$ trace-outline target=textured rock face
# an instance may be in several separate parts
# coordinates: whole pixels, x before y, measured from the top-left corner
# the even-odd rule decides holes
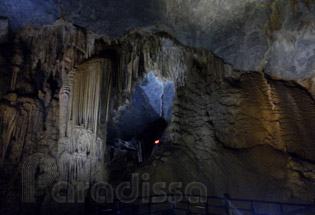
[[[170,141],[162,146],[149,165],[140,170],[141,173],[146,172],[150,173],[152,181],[165,181],[169,183],[176,181],[180,181],[187,184],[193,181],[201,181],[208,186],[208,192],[218,195],[229,192],[231,196],[239,197],[243,195],[253,199],[261,198],[285,201],[296,198],[308,198],[310,202],[313,194],[314,176],[314,132],[311,128],[298,132],[303,126],[298,118],[292,121],[292,117],[309,113],[314,116],[314,101],[303,89],[295,88],[284,83],[272,80],[260,73],[243,73],[238,80],[218,79],[214,83],[202,82],[207,76],[211,80],[211,73],[202,73],[198,76],[194,75],[188,77],[187,85],[177,90],[177,98],[174,104],[174,112],[173,123],[169,124]],[[300,103],[309,104],[302,107]],[[308,122],[314,126],[312,119]],[[304,107],[311,111],[303,111]],[[222,66],[221,74],[225,73]],[[220,72],[220,67],[214,70]],[[306,101],[301,102],[302,97]],[[310,159],[307,163],[306,158]]]
[[[152,30],[166,30],[175,36],[184,44],[194,47],[203,47],[213,52],[227,63],[232,64],[236,69],[258,71],[265,69],[268,74],[287,79],[302,79],[314,76],[314,40],[314,20],[315,8],[314,1],[308,0],[297,1],[293,0],[263,0],[259,1],[251,0],[155,0],[149,1],[131,0],[115,1],[81,0],[48,1],[42,2],[31,0],[21,2],[14,0],[3,0],[0,10],[1,14],[10,18],[11,26],[16,29],[29,24],[38,26],[53,22],[57,17],[64,16],[67,20],[80,26],[85,27],[109,38],[121,37],[127,31],[132,31],[137,28],[147,27]]]
[[[292,153],[296,154],[306,159],[314,161],[314,142],[313,138],[315,134],[313,129],[314,123],[313,117],[315,113],[314,106],[314,101],[308,92],[294,83],[275,81],[259,73],[249,73],[251,74],[242,75],[238,80],[234,80],[230,83],[224,83],[225,87],[217,90],[217,95],[213,95],[209,100],[208,106],[212,106],[209,111],[210,120],[213,122],[219,140],[227,146],[234,148],[244,148],[266,144],[271,145],[275,148]]]
[[[27,28],[19,34],[14,35],[14,40],[7,44],[1,44],[1,57],[4,59],[1,65],[1,111],[0,115],[1,127],[1,174],[4,176],[1,179],[1,186],[3,195],[1,201],[5,199],[6,203],[14,206],[5,208],[12,213],[16,213],[19,208],[15,204],[20,204],[22,199],[21,180],[22,165],[27,158],[35,153],[40,153],[53,159],[56,164],[62,158],[63,146],[60,140],[64,140],[62,133],[64,130],[63,122],[67,118],[61,110],[62,101],[63,97],[59,95],[60,89],[69,76],[74,65],[91,55],[91,46],[88,42],[94,42],[93,35],[82,31],[76,28],[71,25],[60,22],[52,26],[45,27],[40,29],[32,28]],[[78,137],[82,145],[86,144],[87,138],[96,135],[91,132],[79,128],[71,138]],[[73,154],[73,163],[81,163],[75,161],[81,159],[72,150],[70,143],[66,145],[68,152]],[[64,178],[67,173],[63,174],[61,164],[58,168],[60,178]],[[36,195],[41,195],[45,194],[45,190],[40,189]],[[83,145],[78,153],[86,152],[86,150]],[[72,162],[67,164],[69,168],[73,167]],[[91,150],[91,160],[94,152],[95,151]],[[41,160],[38,165],[44,165]],[[37,184],[37,175],[35,180]]]
[[[9,44],[1,44],[1,48],[11,46],[13,51],[6,55],[1,50],[1,77],[7,77],[8,81],[2,82],[0,95],[1,171],[4,177],[5,191],[14,189],[13,182],[21,183],[19,175],[23,161],[32,153],[41,153],[54,159],[57,165],[59,175],[54,182],[65,179],[74,184],[79,181],[92,182],[106,180],[111,176],[106,167],[106,133],[110,110],[118,111],[119,107],[130,103],[136,88],[147,74],[152,74],[160,80],[173,82],[175,90],[172,118],[164,135],[165,141],[153,157],[136,170],[150,173],[152,182],[163,181],[167,182],[180,181],[184,183],[199,181],[207,185],[209,195],[221,195],[228,192],[234,197],[288,201],[293,200],[313,201],[315,168],[314,147],[315,108],[314,99],[314,79],[305,79],[298,82],[276,80],[262,72],[248,72],[234,69],[206,50],[190,48],[181,44],[168,34],[161,32],[154,33],[139,31],[115,40],[107,40],[60,20],[54,24],[40,28],[29,27],[17,34]],[[36,194],[47,204],[51,187]],[[20,190],[9,193],[15,197],[3,194],[2,198],[19,198]]]
[[[252,198],[280,199],[284,201],[296,198],[308,199],[312,202],[314,178],[314,119],[314,100],[307,90],[293,82],[277,81],[262,73],[239,71],[233,69],[206,51],[173,48],[178,58],[173,62],[185,62],[181,71],[185,74],[185,81],[177,85],[174,103],[172,120],[165,135],[168,140],[146,166],[138,171],[147,172],[151,174],[151,182],[162,181],[169,182],[180,181],[187,184],[192,181],[200,181],[207,185],[211,194],[220,195],[227,193],[239,197],[243,195]],[[155,65],[154,57],[149,60],[151,65]],[[149,71],[153,67],[148,66]],[[295,169],[299,165],[299,170]]]

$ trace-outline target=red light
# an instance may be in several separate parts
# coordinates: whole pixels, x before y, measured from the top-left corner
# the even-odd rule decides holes
[[[160,140],[157,140],[153,143],[158,144],[159,144]]]

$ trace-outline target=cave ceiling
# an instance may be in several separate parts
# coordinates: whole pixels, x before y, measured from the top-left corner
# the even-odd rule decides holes
[[[141,28],[150,31],[166,31],[172,34],[182,43],[188,46],[207,49],[238,70],[264,71],[275,78],[294,80],[314,77],[315,71],[315,2],[311,0],[220,0],[118,0],[58,0],[47,0],[43,1],[37,0],[0,0],[0,15],[8,18],[11,28],[16,31],[29,24],[39,26],[52,23],[59,17],[63,17],[67,21],[92,31],[107,38],[119,38],[129,31]]]

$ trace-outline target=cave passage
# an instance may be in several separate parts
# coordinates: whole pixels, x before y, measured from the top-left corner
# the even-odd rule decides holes
[[[125,169],[127,162],[131,160],[137,163],[147,160],[154,152],[158,146],[154,141],[164,142],[161,138],[169,120],[171,119],[172,113],[172,104],[175,94],[174,83],[171,81],[161,81],[150,71],[136,87],[129,104],[119,107],[117,112],[112,110],[107,127],[107,148],[109,153],[110,161],[109,167],[115,170]]]

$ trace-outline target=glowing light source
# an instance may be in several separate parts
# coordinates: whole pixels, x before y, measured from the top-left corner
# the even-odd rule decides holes
[[[155,139],[154,144],[159,144],[160,140],[156,140]]]

